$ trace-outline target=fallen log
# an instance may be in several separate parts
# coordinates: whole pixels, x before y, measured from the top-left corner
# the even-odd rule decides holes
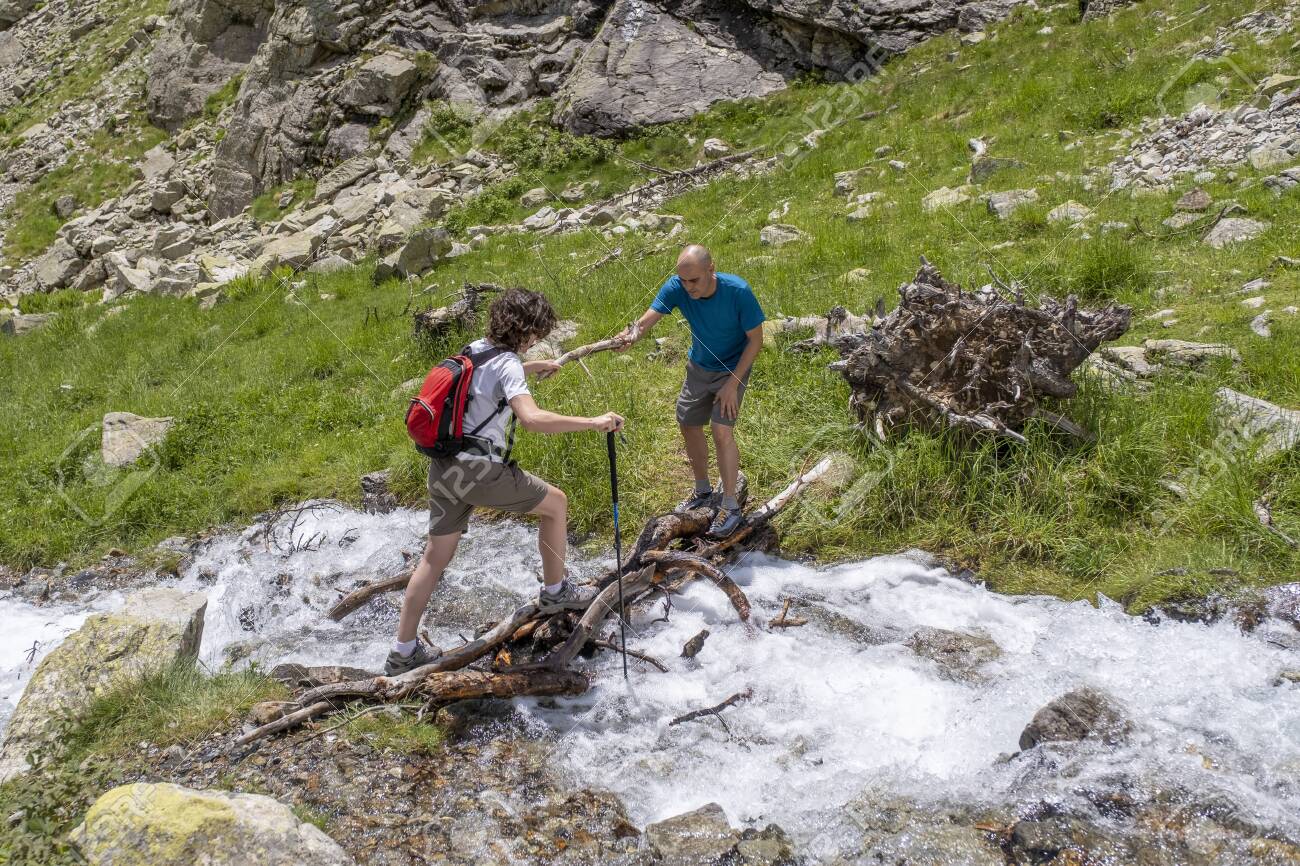
[[[366,584],[349,593],[337,601],[327,612],[327,617],[336,622],[363,606],[373,597],[392,591],[405,590],[413,574],[412,570],[401,575],[391,578]]]
[[[436,338],[454,329],[465,330],[473,329],[477,324],[483,295],[505,291],[503,287],[493,283],[465,283],[456,301],[448,306],[416,312],[413,316],[415,336],[426,338]]]
[[[748,621],[751,611],[751,606],[744,592],[727,576],[711,563],[699,555],[678,551],[646,551],[643,555],[643,559],[654,564],[673,567],[696,572],[705,576],[725,593],[742,621]]]

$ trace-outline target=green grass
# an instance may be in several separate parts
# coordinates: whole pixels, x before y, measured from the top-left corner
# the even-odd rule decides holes
[[[256,197],[250,206],[250,213],[257,222],[266,223],[275,221],[304,202],[310,200],[315,193],[315,181],[308,178],[302,178],[273,188]],[[279,207],[279,199],[286,190],[294,192],[291,201],[284,207]]]
[[[22,813],[17,823],[0,823],[0,862],[32,864],[67,864],[84,862],[67,841],[67,833],[77,825],[99,794],[124,781],[140,761],[136,757],[141,741],[164,747],[177,744],[187,747],[216,730],[234,726],[256,702],[284,697],[284,687],[253,671],[225,672],[209,677],[198,670],[193,661],[182,661],[98,696],[83,720],[74,724],[65,721],[56,746],[34,757],[32,772],[0,785],[0,810],[5,816]],[[300,813],[300,817],[317,822],[321,817]]]
[[[1214,389],[1227,385],[1288,407],[1300,407],[1300,318],[1277,314],[1271,341],[1253,336],[1236,287],[1268,271],[1270,309],[1296,302],[1300,272],[1267,268],[1296,249],[1300,198],[1218,179],[1204,186],[1218,200],[1237,199],[1273,229],[1252,242],[1216,252],[1186,234],[1165,239],[1101,236],[1096,226],[1112,219],[1157,228],[1191,178],[1166,195],[1132,197],[1083,184],[1084,171],[1110,162],[1128,142],[1116,133],[1158,110],[1161,89],[1188,61],[1199,39],[1240,14],[1228,4],[1157,0],[1086,25],[1073,12],[1021,12],[980,45],[960,47],[954,35],[932,40],[857,88],[804,81],[766,100],[734,104],[618,144],[615,152],[540,128],[536,116],[497,130],[482,146],[515,154],[527,172],[450,217],[453,227],[523,215],[517,195],[542,178],[551,189],[597,177],[608,193],[648,177],[631,159],[671,168],[694,163],[705,136],[770,152],[816,128],[828,129],[819,146],[789,169],[756,179],[724,178],[660,208],[685,217],[685,241],[706,241],[722,269],[752,282],[769,315],[821,313],[838,302],[860,311],[882,296],[891,307],[923,254],[953,280],[974,288],[989,281],[987,269],[1025,284],[1029,298],[1077,292],[1091,304],[1112,298],[1134,305],[1134,324],[1124,343],[1162,337],[1229,342],[1242,352],[1242,365],[1164,379],[1150,394],[1115,394],[1089,386],[1057,408],[1098,434],[1092,446],[1061,440],[1031,424],[1026,448],[912,431],[879,448],[852,429],[845,382],[825,368],[832,356],[794,356],[772,346],[759,357],[737,434],[756,497],[771,495],[825,450],[843,451],[851,467],[848,484],[814,492],[780,520],[785,550],[833,559],[921,545],[974,565],[995,588],[1089,598],[1099,590],[1136,606],[1204,587],[1206,567],[1232,567],[1246,584],[1294,579],[1300,558],[1257,524],[1250,502],[1268,494],[1278,527],[1300,536],[1300,457],[1292,454],[1222,470],[1206,469],[1217,431],[1209,417]],[[471,334],[453,334],[435,346],[412,341],[405,285],[371,286],[369,265],[288,288],[277,280],[243,281],[228,302],[204,313],[185,301],[143,297],[110,319],[99,306],[70,309],[38,333],[0,343],[0,395],[10,420],[0,435],[0,560],[20,565],[93,559],[111,545],[139,550],[167,536],[243,520],[274,505],[321,495],[357,500],[359,474],[388,467],[398,492],[413,504],[422,499],[424,462],[405,439],[399,383],[417,376]],[[562,316],[579,320],[581,342],[609,336],[641,313],[673,265],[674,249],[634,260],[658,239],[624,236],[625,256],[585,277],[580,271],[613,245],[592,232],[547,237],[499,236],[483,250],[444,263],[423,282],[418,304],[441,305],[463,281],[487,279],[546,290]],[[676,501],[690,480],[671,413],[688,334],[675,318],[659,325],[678,356],[650,361],[648,343],[620,356],[601,354],[534,389],[543,407],[586,416],[613,409],[628,416],[630,445],[621,458],[624,521],[632,527]],[[602,437],[522,435],[520,463],[569,493],[572,531],[592,547],[608,544],[610,530]],[[928,215],[918,204],[927,191],[964,182],[974,135],[994,139],[991,153],[1024,163],[992,177],[982,191],[1036,186],[1040,204],[1000,222],[977,201]],[[177,424],[157,455],[130,474],[97,469],[98,421],[107,410],[176,417]],[[870,220],[850,224],[830,180],[836,171],[866,167],[860,190],[882,193]],[[1242,45],[1230,57],[1251,75],[1294,70],[1285,36],[1273,43]],[[757,243],[769,210],[789,201],[787,221],[813,238],[775,251]],[[1046,221],[1046,210],[1071,198],[1097,212],[1083,232]],[[1181,502],[1158,482],[1200,471],[1191,501]],[[1196,73],[1165,91],[1166,103],[1208,80]],[[1172,329],[1144,316],[1167,306],[1178,310]],[[1178,29],[1154,30],[1157,9],[1173,14]],[[871,272],[866,283],[850,283],[844,275],[863,266]],[[1229,102],[1246,94],[1228,80],[1220,87]],[[1158,576],[1171,567],[1191,569],[1187,577]]]

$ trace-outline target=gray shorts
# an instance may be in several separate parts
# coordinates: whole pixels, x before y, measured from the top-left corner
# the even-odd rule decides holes
[[[465,532],[472,509],[476,506],[517,513],[528,513],[538,506],[548,493],[549,485],[541,479],[517,467],[481,459],[434,459],[430,461],[428,488],[430,500],[429,534],[437,536]]]
[[[685,426],[702,426],[710,422],[726,426],[734,426],[737,419],[722,417],[720,404],[716,398],[721,388],[734,377],[734,373],[727,371],[713,371],[704,369],[688,361],[685,380],[676,403],[676,415],[678,423]],[[749,372],[741,378],[737,394],[737,415],[746,390]]]

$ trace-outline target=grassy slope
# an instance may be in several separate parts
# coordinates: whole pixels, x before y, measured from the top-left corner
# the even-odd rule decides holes
[[[709,243],[722,269],[740,272],[755,286],[769,314],[819,313],[838,302],[860,310],[911,277],[921,253],[965,285],[986,283],[985,264],[1027,283],[1032,294],[1078,291],[1093,301],[1110,295],[1135,305],[1135,324],[1125,343],[1153,336],[1230,341],[1245,363],[1198,379],[1167,380],[1150,396],[1112,395],[1087,387],[1067,411],[1100,435],[1092,448],[1063,443],[1031,428],[1029,448],[958,448],[949,437],[914,433],[880,450],[851,432],[846,387],[823,362],[769,350],[760,357],[739,430],[744,467],[761,496],[773,492],[821,450],[847,450],[859,475],[881,478],[844,496],[816,495],[782,521],[787,549],[832,558],[922,545],[974,563],[997,588],[1081,597],[1100,589],[1135,604],[1209,586],[1203,568],[1229,565],[1251,582],[1293,579],[1300,560],[1257,525],[1249,503],[1266,492],[1282,529],[1300,535],[1300,462],[1294,454],[1225,471],[1205,470],[1215,430],[1208,418],[1214,388],[1226,384],[1288,406],[1300,405],[1300,322],[1280,315],[1269,342],[1248,333],[1249,312],[1228,294],[1284,253],[1295,254],[1299,195],[1275,198],[1261,188],[1242,191],[1221,178],[1207,187],[1216,198],[1237,198],[1274,227],[1257,241],[1216,252],[1187,236],[1163,241],[1085,239],[1042,218],[1048,207],[1072,198],[1097,209],[1099,219],[1159,224],[1190,179],[1171,195],[1139,198],[1082,189],[1077,175],[1114,157],[1115,131],[1156,113],[1160,88],[1188,62],[1190,43],[1236,17],[1235,4],[1161,0],[1082,26],[1072,12],[1020,15],[982,45],[958,48],[955,37],[936,38],[858,89],[806,84],[761,103],[730,106],[627,145],[629,153],[661,152],[667,165],[689,156],[677,135],[719,135],[738,147],[769,146],[840,116],[898,106],[871,120],[840,123],[795,169],[755,180],[722,179],[663,208],[685,216],[688,239]],[[392,466],[400,492],[418,502],[423,464],[405,440],[396,385],[418,375],[462,337],[432,347],[411,341],[405,286],[372,287],[365,269],[309,280],[293,296],[279,280],[242,286],[233,300],[205,314],[183,301],[144,297],[113,318],[97,307],[75,310],[29,338],[0,341],[0,398],[9,409],[0,436],[0,561],[21,564],[89,558],[111,545],[136,547],[310,496],[355,497],[359,473]],[[504,237],[431,273],[419,304],[441,304],[463,280],[490,280],[545,289],[564,316],[580,320],[582,341],[607,336],[637,316],[672,267],[673,251],[607,265],[584,279],[578,271],[608,251],[604,238],[587,232],[549,238]],[[577,367],[535,389],[543,406],[586,415],[614,408],[630,417],[630,446],[623,457],[625,518],[630,526],[671,504],[689,480],[670,410],[681,376],[681,359],[650,361],[642,348],[589,361],[593,382]],[[596,435],[523,436],[520,461],[570,493],[573,529],[595,543],[609,532],[603,446]],[[96,422],[112,409],[177,417],[178,426],[138,489],[113,511],[103,503],[123,486],[82,463],[99,448]],[[927,190],[964,181],[969,136],[993,136],[995,155],[1018,157],[1026,167],[997,175],[984,190],[1037,186],[1043,206],[999,223],[976,202],[932,215],[918,207]],[[871,167],[861,189],[883,191],[886,203],[865,223],[848,223],[830,184],[835,170]],[[1255,78],[1291,69],[1284,53],[1295,34],[1235,52],[1233,61]],[[811,232],[815,239],[774,252],[757,244],[768,211],[789,199],[787,221]],[[618,160],[549,173],[551,188],[595,174],[615,185],[632,177],[628,162]],[[1178,503],[1157,481],[1198,468],[1207,476],[1190,503]],[[1300,274],[1282,271],[1265,294],[1274,310],[1294,301]],[[1177,307],[1179,325],[1165,330],[1142,314]],[[884,144],[909,166],[899,173],[872,154]],[[1181,78],[1170,97],[1219,70],[1197,68]],[[686,328],[670,320],[658,332],[684,348]],[[1172,12],[1178,29],[1156,34],[1154,10]],[[842,275],[860,266],[872,272],[867,283],[849,284]],[[111,511],[103,522],[83,522],[69,500],[93,517]],[[1194,569],[1188,577],[1156,576],[1175,566]]]

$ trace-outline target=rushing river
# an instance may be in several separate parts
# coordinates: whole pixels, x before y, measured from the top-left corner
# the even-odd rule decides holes
[[[660,601],[633,615],[628,644],[665,662],[668,674],[633,659],[625,682],[617,654],[603,653],[591,664],[598,674],[589,694],[561,701],[516,701],[522,725],[554,741],[553,761],[579,783],[610,789],[622,796],[635,820],[644,824],[716,800],[736,825],[778,823],[808,849],[834,849],[838,813],[868,786],[916,799],[939,798],[970,803],[1064,802],[1122,776],[1228,803],[1253,824],[1300,836],[1300,684],[1273,685],[1280,671],[1300,668],[1296,637],[1270,624],[1249,636],[1229,624],[1150,624],[1102,598],[1100,605],[991,593],[910,557],[886,556],[823,569],[752,555],[728,571],[754,603],[752,622],[742,625],[720,591],[701,581],[676,598],[666,623]],[[272,533],[260,526],[205,542],[175,585],[208,594],[202,661],[214,670],[230,661],[333,663],[378,669],[391,643],[399,596],[380,600],[336,625],[322,615],[332,601],[360,581],[395,574],[421,550],[425,513],[402,509],[387,515],[369,515],[327,504],[280,520]],[[502,615],[537,590],[535,532],[519,522],[474,522],[431,605],[430,634],[442,646],[455,646],[479,624]],[[1134,726],[1126,745],[1097,748],[1068,772],[1038,773],[1034,761],[1005,760],[1038,707],[1084,684],[1112,694]],[[0,639],[0,717],[7,715],[30,669],[23,651],[38,641],[38,656],[79,623],[87,611],[2,602],[5,630]],[[991,637],[1002,652],[966,679],[945,677],[936,663],[913,652],[901,640],[921,625]],[[670,727],[669,720],[749,689],[753,695],[716,717]],[[782,630],[765,625],[793,595],[807,626]],[[681,658],[682,645],[704,628],[711,632],[696,659]],[[571,568],[577,575],[593,575],[611,564],[572,556]],[[106,596],[91,605],[108,609],[118,602]]]

